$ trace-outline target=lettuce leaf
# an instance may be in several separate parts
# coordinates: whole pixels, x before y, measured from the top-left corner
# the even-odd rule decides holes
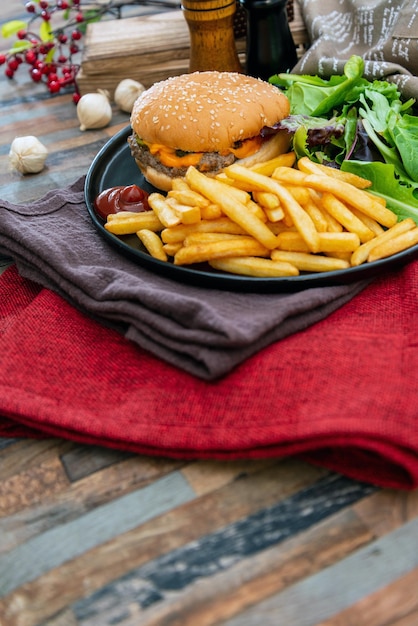
[[[341,170],[356,174],[371,181],[372,185],[369,189],[372,193],[385,199],[389,208],[398,216],[398,220],[408,218],[412,218],[418,226],[418,183],[414,184],[408,184],[401,182],[396,175],[394,165],[380,162],[366,162],[351,160],[345,160],[341,166]]]

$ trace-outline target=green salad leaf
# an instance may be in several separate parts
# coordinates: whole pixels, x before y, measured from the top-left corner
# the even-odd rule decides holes
[[[293,132],[293,148],[298,159],[306,155],[313,161],[340,167],[373,181],[372,191],[386,198],[388,204],[400,217],[410,216],[418,223],[418,118],[414,113],[415,99],[403,100],[396,84],[383,80],[367,80],[364,76],[364,60],[355,54],[345,63],[343,75],[325,79],[315,76],[281,73],[270,77],[269,81],[283,91],[290,101],[290,115],[293,119],[300,118],[300,126]],[[319,120],[325,128],[327,120],[337,127],[343,126],[345,132],[327,136],[325,141],[312,141],[311,126],[316,127],[312,120]]]
[[[394,213],[396,213],[399,219],[410,217],[418,224],[418,183],[414,185],[403,184],[396,176],[395,169],[393,165],[380,162],[366,162],[345,160],[341,167],[341,170],[350,172],[358,175],[371,181],[372,185],[369,189],[371,192],[385,199],[388,205]]]
[[[392,111],[388,118],[388,126],[391,137],[398,151],[404,167],[406,171],[412,180],[418,181],[418,117],[407,114],[401,115],[397,115]]]

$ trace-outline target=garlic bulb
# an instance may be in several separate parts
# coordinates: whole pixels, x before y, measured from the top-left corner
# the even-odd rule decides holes
[[[109,100],[109,95],[107,91],[103,90],[99,90],[95,93],[87,93],[81,97],[77,104],[77,114],[80,124],[80,130],[83,131],[90,129],[96,129],[103,128],[108,125],[112,118],[112,109]]]
[[[131,113],[135,101],[138,97],[145,89],[144,85],[132,79],[127,78],[121,81],[117,86],[114,93],[114,100],[118,107],[123,111]]]
[[[31,173],[38,173],[43,170],[48,153],[48,149],[40,141],[36,136],[23,136],[21,137],[16,137],[13,141],[10,148],[9,157],[10,162],[13,168],[24,174]]]

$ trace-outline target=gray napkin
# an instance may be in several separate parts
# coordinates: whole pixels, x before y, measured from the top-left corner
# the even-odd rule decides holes
[[[315,288],[289,294],[238,293],[183,284],[148,271],[116,250],[96,230],[87,211],[83,193],[84,181],[82,177],[70,187],[49,192],[44,198],[27,205],[16,205],[0,200],[0,251],[13,257],[21,275],[54,291],[80,310],[104,324],[115,328],[131,340],[160,358],[202,379],[213,380],[226,374],[241,362],[261,349],[324,318],[349,300],[367,284],[363,281],[349,285]]]
[[[298,0],[310,42],[309,48],[292,71],[301,74],[317,74],[325,78],[333,74],[342,74],[345,62],[353,55],[363,56],[365,62],[365,77],[369,79],[385,79],[395,83],[406,98],[413,97],[418,99],[418,16],[416,0],[329,0]]]

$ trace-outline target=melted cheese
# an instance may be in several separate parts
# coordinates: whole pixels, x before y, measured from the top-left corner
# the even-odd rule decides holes
[[[178,156],[175,150],[160,144],[149,144],[149,149],[152,155],[157,155],[162,164],[169,167],[185,167],[197,165],[202,155],[202,153],[189,152],[182,156]]]
[[[198,164],[203,154],[202,152],[189,152],[182,156],[178,156],[175,149],[169,148],[161,144],[147,144],[152,155],[157,155],[160,161],[164,166],[171,167],[183,167],[194,166]],[[244,158],[258,151],[261,146],[263,140],[260,136],[244,140],[238,148],[231,148],[223,153],[224,154],[233,153],[236,158],[239,159]]]
[[[233,148],[230,149],[230,153],[231,151],[237,159],[241,159],[251,155],[258,151],[260,148],[263,140],[260,135],[256,137],[247,139],[243,141],[241,146],[235,149]]]

